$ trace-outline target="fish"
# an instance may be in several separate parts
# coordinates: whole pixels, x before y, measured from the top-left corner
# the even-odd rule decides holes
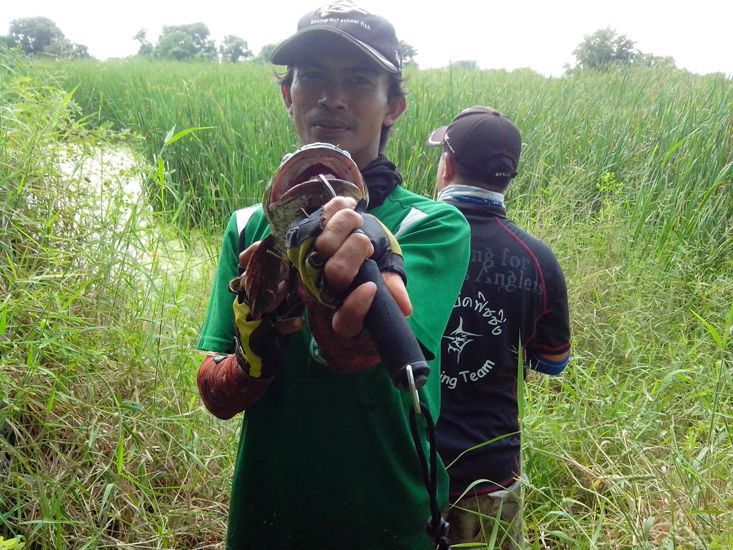
[[[285,156],[267,186],[263,197],[262,206],[271,234],[263,240],[253,254],[243,276],[244,289],[250,305],[250,314],[253,319],[259,319],[275,310],[287,295],[292,295],[297,284],[297,272],[290,263],[286,254],[286,235],[291,225],[307,217],[336,196],[352,197],[362,209],[367,207],[369,198],[368,190],[360,170],[348,152],[332,144],[316,142],[304,146]]]

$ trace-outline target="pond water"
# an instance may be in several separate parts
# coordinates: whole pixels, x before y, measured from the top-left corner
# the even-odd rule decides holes
[[[74,201],[74,216],[77,223],[89,229],[92,241],[105,246],[112,241],[118,254],[123,254],[132,260],[134,265],[148,277],[154,273],[176,273],[184,270],[191,277],[202,276],[207,280],[219,248],[206,238],[194,238],[190,235],[181,235],[179,229],[166,221],[165,216],[156,216],[146,199],[143,187],[146,180],[152,172],[151,165],[125,145],[111,147],[107,146],[85,149],[73,146],[59,154],[58,165],[65,179],[64,184],[69,192],[69,201]]]
[[[105,145],[94,148],[73,146],[59,152],[58,162],[59,168],[67,180],[70,192],[82,194],[87,204],[77,214],[81,217],[87,216],[108,218],[114,218],[123,222],[128,218],[134,208],[140,208],[142,204],[142,186],[149,169],[143,160],[136,156],[130,147],[124,145],[114,146]]]

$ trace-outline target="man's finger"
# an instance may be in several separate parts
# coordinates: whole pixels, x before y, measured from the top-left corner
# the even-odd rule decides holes
[[[347,337],[354,337],[361,333],[364,327],[364,318],[369,310],[377,290],[377,285],[371,282],[367,282],[354,289],[347,297],[341,306],[335,313],[332,320],[332,326],[334,331],[338,336]]]
[[[362,233],[351,233],[334,254],[329,258],[324,267],[324,272],[325,280],[329,288],[338,293],[346,290],[351,284],[364,261],[372,255],[373,251],[373,247],[368,237]]]
[[[356,200],[350,197],[337,196],[327,202],[323,207],[323,214],[326,220],[328,220],[337,212],[343,209],[348,209],[353,210],[356,206]]]
[[[353,232],[363,226],[363,219],[360,214],[350,209],[342,209],[337,212],[328,218],[323,230],[315,242],[315,249],[319,254],[325,258],[330,258]]]
[[[385,283],[400,309],[404,316],[408,317],[412,314],[413,310],[409,296],[403,280],[401,276],[394,272],[386,271],[381,273]]]

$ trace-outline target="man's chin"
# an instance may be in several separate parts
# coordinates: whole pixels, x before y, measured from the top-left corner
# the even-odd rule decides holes
[[[336,128],[327,128],[320,127],[312,129],[311,136],[314,142],[320,142],[327,143],[338,146],[342,144],[348,143],[349,133],[348,129]]]

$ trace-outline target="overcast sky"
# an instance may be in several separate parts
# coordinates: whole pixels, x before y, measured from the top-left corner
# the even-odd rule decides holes
[[[573,49],[588,35],[601,28],[610,27],[636,42],[636,47],[645,53],[673,57],[679,67],[698,73],[721,72],[733,77],[733,0],[664,1],[660,0],[520,0],[497,2],[486,0],[448,0],[433,2],[389,0],[360,0],[360,5],[391,20],[395,26],[399,37],[417,49],[416,61],[423,68],[440,67],[457,60],[476,60],[480,67],[512,69],[528,67],[547,75],[560,76],[566,64],[574,64]],[[255,54],[266,44],[278,42],[294,32],[299,16],[328,2],[324,0],[309,2],[289,0],[239,1],[129,0],[116,2],[99,0],[2,0],[0,11],[0,34],[7,34],[11,20],[24,17],[44,16],[53,20],[69,40],[87,46],[91,55],[100,59],[134,55],[139,45],[132,38],[138,30],[146,28],[149,40],[156,42],[162,26],[201,22],[207,25],[213,39],[220,43],[225,35],[233,34],[245,39]]]

